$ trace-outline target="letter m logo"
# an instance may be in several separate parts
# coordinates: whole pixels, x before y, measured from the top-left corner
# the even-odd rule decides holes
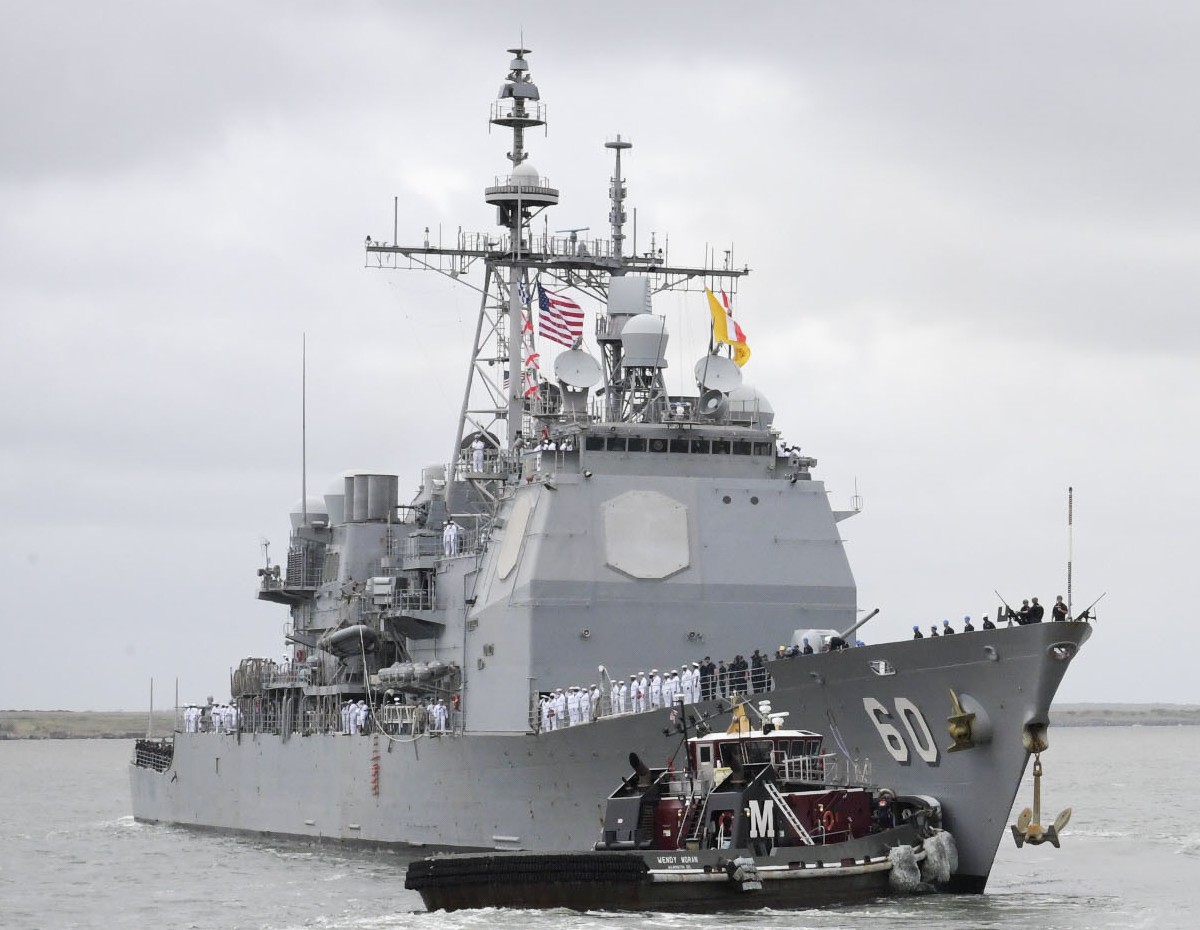
[[[773,812],[773,801],[768,799],[764,801],[750,800],[748,809],[750,820],[750,838],[754,839],[774,837]]]

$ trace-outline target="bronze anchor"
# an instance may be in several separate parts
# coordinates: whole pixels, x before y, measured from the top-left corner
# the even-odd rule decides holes
[[[949,753],[973,748],[976,744],[974,739],[973,726],[976,715],[966,711],[954,689],[949,690],[954,712],[947,718],[948,730],[953,742],[948,748]]]
[[[1041,823],[1041,777],[1043,772],[1039,752],[1035,756],[1033,772],[1034,780],[1033,808],[1024,808],[1018,817],[1016,824],[1010,826],[1016,845],[1020,848],[1026,843],[1037,845],[1047,842],[1052,843],[1056,848],[1060,848],[1059,835],[1070,820],[1072,809],[1068,807],[1059,814],[1052,825],[1044,828]]]

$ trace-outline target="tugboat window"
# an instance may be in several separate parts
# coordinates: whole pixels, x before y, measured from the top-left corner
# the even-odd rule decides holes
[[[608,437],[606,449],[610,451],[624,452],[626,449],[626,439],[623,437]]]
[[[738,455],[752,455],[752,444],[748,441],[740,440],[733,443],[733,454]]]
[[[730,452],[730,443],[725,440],[714,440],[712,444],[712,454],[717,455],[728,455]]]
[[[710,444],[708,440],[704,439],[693,439],[691,442],[691,452],[694,454],[708,454],[710,449]]]
[[[642,452],[646,451],[646,440],[642,437],[631,437],[628,441],[628,452]]]
[[[690,445],[689,440],[671,439],[669,446],[669,451],[673,453],[688,453]]]
[[[605,439],[601,436],[587,436],[585,442],[585,449],[588,451],[603,451],[605,448]]]

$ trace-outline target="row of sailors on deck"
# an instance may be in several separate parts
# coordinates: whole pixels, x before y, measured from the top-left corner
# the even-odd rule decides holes
[[[237,705],[219,704],[204,706],[189,703],[182,714],[185,732],[192,733],[215,731],[220,732],[234,732],[239,728],[240,714]]]
[[[949,620],[943,620],[943,627],[940,633],[936,624],[931,625],[929,637],[939,637],[939,635],[955,635],[956,631],[951,625]],[[968,614],[964,618],[963,629],[964,633],[974,632],[976,628]],[[982,630],[995,630],[995,625],[985,613],[982,623]],[[913,625],[913,639],[921,639],[925,638],[920,629],[919,625]]]
[[[669,670],[662,676],[657,669],[652,669],[649,677],[643,672],[629,676],[629,682],[619,681],[614,682],[612,692],[613,713],[642,712],[661,707],[673,707],[678,697],[685,703],[698,703],[701,699],[701,664],[693,661],[690,666],[685,662],[681,671]]]
[[[450,710],[444,699],[434,700],[430,697],[425,704],[416,704],[416,712],[413,716],[413,732],[446,733],[450,719]],[[362,699],[355,701],[345,701],[340,710],[341,733],[349,735],[365,734],[371,732],[371,707]],[[401,705],[400,698],[395,698],[395,705]],[[383,722],[386,730],[388,726],[386,715]]]
[[[590,689],[572,686],[565,690],[560,688],[550,694],[542,696],[539,701],[539,709],[542,731],[550,731],[593,721],[601,714],[601,692],[598,686],[593,684]]]
[[[678,671],[672,670],[662,673],[657,669],[630,675],[628,682],[618,678],[613,681],[606,699],[598,685],[562,687],[540,698],[539,703],[542,730],[547,731],[591,722],[605,714],[639,713],[673,706],[677,703],[693,704],[717,695],[717,677],[714,669],[706,676],[701,669],[711,667],[711,662],[702,667],[700,662],[691,662]],[[729,692],[744,691],[747,682],[737,689],[731,674]],[[723,686],[719,693],[726,693]]]
[[[348,700],[342,704],[339,713],[342,734],[356,734],[366,731],[370,715],[370,709],[363,700],[356,701]]]
[[[548,430],[543,430],[540,440],[532,444],[528,444],[518,431],[514,443],[514,450],[519,455],[529,452],[534,452],[535,468],[541,470],[541,452],[574,451],[577,447],[573,436],[567,436],[556,439],[551,436]],[[470,446],[470,454],[471,472],[478,474],[485,473],[488,444],[477,436]]]

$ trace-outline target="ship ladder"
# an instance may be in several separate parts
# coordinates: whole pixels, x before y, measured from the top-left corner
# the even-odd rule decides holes
[[[683,829],[680,834],[684,837],[684,848],[699,848],[703,838],[703,833],[708,802],[707,794],[702,800],[694,796],[689,799],[689,807],[684,819]]]
[[[638,848],[644,848],[650,846],[655,838],[655,805],[651,803],[646,803],[644,799],[640,806],[638,822],[635,833],[635,838]]]
[[[798,818],[776,786],[773,782],[764,782],[763,785],[768,795],[775,803],[782,816],[804,845],[815,846],[815,841]]]

